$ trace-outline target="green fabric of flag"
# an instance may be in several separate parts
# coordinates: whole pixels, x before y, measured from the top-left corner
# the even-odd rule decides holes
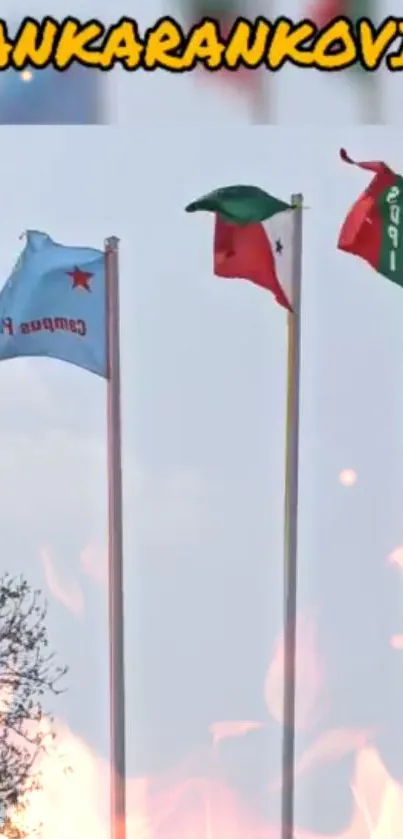
[[[292,310],[293,234],[294,208],[288,203],[271,195],[258,187],[247,185],[235,185],[217,189],[189,204],[185,209],[189,213],[204,211],[215,214],[214,257],[214,272],[218,277],[247,279],[255,284],[272,292],[279,304],[288,310]]]

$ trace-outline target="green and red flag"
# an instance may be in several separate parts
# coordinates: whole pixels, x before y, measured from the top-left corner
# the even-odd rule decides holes
[[[347,17],[355,24],[361,17],[368,17],[372,19],[374,12],[374,0],[316,0],[313,5],[311,4],[308,10],[307,16],[311,20],[321,29],[327,26],[332,20],[341,16]]]
[[[234,24],[239,17],[244,16],[248,19],[254,19],[250,17],[250,8],[247,9],[244,0],[184,0],[182,4],[187,30],[202,22],[206,17],[217,21],[221,36],[227,39]],[[254,70],[241,67],[236,70],[222,70],[218,73],[211,73],[210,78],[228,82],[241,90],[256,90],[261,80],[261,74]]]
[[[199,23],[205,18],[210,18],[216,20],[222,28],[222,34],[229,32],[236,19],[240,16],[245,14],[245,4],[240,0],[184,0],[182,4],[187,22],[190,27]]]
[[[314,5],[309,8],[307,12],[307,17],[314,22],[319,29],[323,29],[335,19],[341,16],[347,17],[355,25],[359,19],[365,17],[372,20],[374,16],[374,8],[376,0],[315,0]],[[360,64],[354,64],[352,69],[366,72]],[[372,73],[369,77],[373,81]],[[337,50],[337,44],[333,49]]]
[[[340,153],[344,162],[375,173],[370,184],[353,205],[346,216],[339,235],[338,248],[361,258],[371,265],[375,270],[397,284],[403,286],[403,178],[383,162],[358,162],[351,159],[343,148]]]
[[[292,306],[293,252],[294,206],[274,197],[256,186],[235,185],[218,189],[189,204],[186,208],[187,212],[207,211],[215,214],[214,257],[214,272],[217,277],[246,279],[267,290],[271,291],[280,305],[291,311]]]
[[[383,112],[384,107],[381,83],[380,77],[376,74],[368,71],[357,61],[347,73],[347,78],[354,83],[353,89],[358,97],[358,110],[361,123],[370,124],[382,124],[384,120]],[[351,20],[354,26],[363,17],[368,18],[375,26],[378,6],[377,0],[314,0],[306,10],[306,17],[316,24],[319,30],[322,30],[336,18],[343,16]],[[339,47],[335,42],[334,52],[338,51]]]

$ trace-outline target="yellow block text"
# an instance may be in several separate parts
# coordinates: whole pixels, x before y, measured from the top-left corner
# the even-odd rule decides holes
[[[207,17],[185,31],[179,22],[168,16],[160,19],[141,35],[136,20],[124,17],[107,29],[97,18],[82,22],[72,16],[59,21],[49,16],[39,20],[26,17],[14,37],[9,36],[6,21],[0,19],[0,71],[12,68],[19,70],[52,66],[60,71],[66,70],[74,63],[108,72],[118,64],[128,71],[143,69],[148,71],[163,70],[176,73],[188,72],[201,67],[211,72],[226,69],[232,72],[241,68],[252,70],[263,67],[276,73],[286,64],[328,72],[338,72],[356,64],[371,72],[376,71],[384,61],[390,71],[403,70],[403,18],[388,17],[378,28],[366,17],[354,23],[346,17],[338,17],[320,31],[310,19],[297,22],[283,16],[273,21],[260,17],[253,21],[240,17],[235,20],[230,32],[225,34],[220,29],[220,21]]]

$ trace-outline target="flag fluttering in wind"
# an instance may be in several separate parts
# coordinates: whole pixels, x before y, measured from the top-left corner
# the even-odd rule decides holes
[[[374,0],[316,0],[313,5],[311,4],[309,11],[309,16],[316,24],[320,28],[324,28],[334,19],[341,16],[345,16],[355,23],[362,17],[373,17]]]
[[[351,159],[343,149],[340,156],[344,162],[374,173],[370,184],[353,205],[346,216],[339,235],[338,248],[362,258],[378,272],[399,285],[403,286],[403,178],[383,162],[357,162]]]
[[[355,25],[361,17],[369,18],[376,26],[377,6],[377,0],[315,0],[307,4],[306,17],[313,21],[319,29],[323,29],[335,19],[341,16],[347,17]],[[358,106],[362,123],[379,124],[383,122],[382,115],[382,95],[379,75],[365,70],[359,63],[353,65],[348,75],[354,86],[358,100]]]
[[[186,0],[182,4],[187,28],[189,29],[207,18],[217,21],[221,36],[225,38],[229,35],[237,18],[244,15],[250,20],[251,10],[246,8],[244,0]],[[219,80],[229,82],[234,88],[238,87],[242,90],[255,89],[257,85],[258,72],[240,67],[237,71],[220,71]],[[211,79],[218,79],[217,73],[209,74]]]
[[[268,194],[263,190],[254,186],[235,185],[218,189],[189,204],[186,208],[186,212],[207,211],[215,214],[214,259],[214,272],[218,277],[246,279],[272,292],[279,304],[288,310],[292,310],[292,287],[293,206]]]
[[[120,367],[119,239],[115,235],[106,239],[104,251],[87,247],[64,246],[54,241],[47,233],[31,230],[25,233],[26,243],[9,278],[0,293],[0,361],[26,356],[46,357],[70,363],[106,379],[107,409],[108,557],[110,706],[111,710],[110,741],[111,768],[110,777],[110,819],[112,839],[124,839],[126,832],[125,676],[124,658],[123,544]]]
[[[55,242],[45,233],[30,230],[26,234],[26,244],[8,280],[0,293],[0,361],[25,356],[44,356],[71,363],[103,377],[107,377],[106,318],[106,289],[105,256],[103,251],[91,248],[63,246]]]
[[[267,99],[268,87],[266,83],[267,75],[262,69],[251,70],[245,67],[240,67],[235,70],[228,70],[224,69],[213,73],[203,73],[203,77],[215,83],[221,83],[246,99],[250,107],[254,122],[263,124],[268,122],[273,103]],[[208,18],[215,20],[218,24],[221,36],[227,38],[233,26],[238,18],[243,16],[250,21],[258,16],[258,8],[252,8],[251,0],[246,4],[245,0],[183,0],[182,4],[187,30]]]
[[[183,0],[182,5],[188,25],[192,26],[197,24],[205,18],[213,19],[217,21],[221,29],[222,34],[228,34],[236,20],[240,16],[245,13],[245,3],[240,0]]]
[[[282,753],[281,839],[288,839],[294,835],[294,792],[295,758],[297,650],[298,512],[300,380],[302,237],[303,194],[292,194],[289,204],[255,186],[235,185],[216,190],[187,205],[186,212],[206,211],[215,214],[214,265],[215,274],[220,277],[246,279],[272,293],[279,304],[288,311],[286,317],[288,334],[286,434],[284,501],[284,625],[282,713],[283,730]]]

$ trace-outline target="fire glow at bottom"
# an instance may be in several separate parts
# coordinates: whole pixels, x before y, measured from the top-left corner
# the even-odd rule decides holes
[[[224,782],[213,779],[194,777],[175,784],[156,793],[155,788],[163,789],[162,778],[134,778],[128,780],[128,839],[271,839],[275,839],[279,834],[278,825],[266,825],[242,807],[233,791]],[[23,816],[14,818],[16,826],[22,827],[31,835],[40,828],[37,834],[43,839],[83,839],[89,836],[105,839],[109,837],[109,820],[105,805],[108,800],[108,765],[97,757],[84,742],[70,732],[68,728],[60,726],[57,750],[43,756],[39,766],[42,776],[43,789],[32,793]],[[357,751],[355,769],[350,785],[354,802],[354,810],[350,825],[336,839],[403,839],[403,788],[390,777],[376,749],[365,747]],[[329,839],[323,836],[296,829],[295,839]],[[67,761],[72,771],[64,770]]]
[[[331,836],[317,834],[295,827],[295,839],[403,839],[403,787],[390,776],[374,743],[375,732],[351,729],[323,729],[323,719],[325,675],[315,624],[309,617],[298,617],[297,681],[298,700],[296,726],[298,731],[309,729],[312,733],[311,745],[297,761],[295,773],[297,786],[300,777],[314,768],[334,762],[346,755],[355,755],[355,767],[350,779],[345,780],[351,791],[353,810],[349,825],[342,831]],[[198,774],[189,778],[189,768],[175,774],[179,781],[172,782],[172,775],[130,778],[127,784],[127,839],[278,839],[281,825],[265,823],[245,807],[236,793],[226,782]],[[14,813],[14,826],[24,828],[27,834],[42,839],[109,839],[109,766],[63,723],[56,723],[57,737],[53,749],[42,755],[38,767],[43,787],[30,795],[23,814]],[[281,726],[284,640],[281,636],[275,644],[264,687],[265,704],[271,719]],[[212,749],[219,750],[221,740],[243,736],[265,726],[267,721],[220,721],[211,725]],[[52,559],[49,554],[45,567],[47,582],[57,599],[62,600],[60,582],[56,585]],[[74,589],[61,601],[73,612],[80,612],[83,604]],[[390,565],[403,570],[403,547],[391,553]],[[281,778],[267,781],[267,797],[281,789]],[[390,642],[400,656],[400,647],[395,636]],[[320,720],[322,733],[314,735]]]

